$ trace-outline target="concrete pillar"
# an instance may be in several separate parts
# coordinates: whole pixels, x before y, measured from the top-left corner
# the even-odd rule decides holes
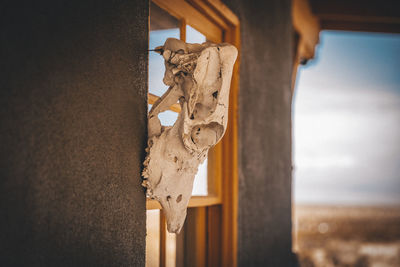
[[[148,0],[129,1],[105,0],[45,0],[41,1],[3,1],[1,10],[0,57],[1,90],[0,95],[1,146],[0,153],[0,266],[144,266],[145,256],[145,197],[140,175],[146,139],[148,14]]]
[[[291,18],[291,0],[283,0],[251,1],[245,0],[223,1],[239,16],[241,25],[241,50],[239,112],[239,221],[238,238],[238,266],[266,266],[279,267],[295,265],[295,258],[291,251],[292,242],[291,235],[291,100],[292,42],[293,32]]]

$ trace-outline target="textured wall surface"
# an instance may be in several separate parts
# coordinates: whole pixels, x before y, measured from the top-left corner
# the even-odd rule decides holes
[[[0,62],[1,87],[0,96],[1,141],[0,158],[0,266],[144,266],[145,248],[145,196],[141,183],[140,174],[146,141],[148,13],[148,0],[127,1],[109,0],[55,0],[38,1],[1,1]]]
[[[294,266],[295,261],[291,251],[291,99],[292,44],[291,1],[287,0],[249,1],[245,0],[226,0],[225,3],[239,16],[241,23],[241,49],[239,115],[239,169],[239,203],[238,260],[239,266],[270,266],[275,267]]]

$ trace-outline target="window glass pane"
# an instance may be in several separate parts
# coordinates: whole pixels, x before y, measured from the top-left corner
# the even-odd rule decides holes
[[[171,126],[174,124],[178,117],[178,113],[175,112],[170,110],[168,110],[163,112],[159,114],[158,115],[159,120],[160,118],[161,125],[166,126]],[[150,103],[148,106],[148,110],[149,112],[152,106]]]
[[[206,36],[201,33],[190,26],[188,25],[186,25],[186,42],[189,43],[201,43],[206,42]]]
[[[149,45],[149,49],[154,49],[155,47],[163,45],[166,39],[171,37],[179,39],[180,38],[179,23],[177,19],[173,17],[153,3],[151,3],[150,10],[150,28]],[[149,51],[149,92],[155,95],[160,96],[169,88],[162,82],[165,70],[163,57],[154,51]]]
[[[146,244],[146,267],[159,267],[160,263],[159,261],[160,257],[160,210],[146,210],[146,223],[147,227]]]
[[[176,119],[177,121],[178,113],[168,110],[167,111],[160,113],[158,116],[160,120],[162,125],[165,126],[171,126],[175,123]]]
[[[208,193],[208,179],[207,172],[208,168],[207,159],[200,165],[199,164],[198,172],[195,177],[193,188],[192,195],[203,196],[207,195]]]

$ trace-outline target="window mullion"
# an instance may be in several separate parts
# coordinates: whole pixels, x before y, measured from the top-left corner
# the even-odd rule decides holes
[[[180,22],[180,40],[187,42],[186,41],[186,21],[185,19],[181,19]]]

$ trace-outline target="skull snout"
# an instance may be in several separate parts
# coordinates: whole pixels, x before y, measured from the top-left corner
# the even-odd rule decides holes
[[[176,196],[167,196],[165,200],[161,201],[160,202],[165,214],[167,223],[167,228],[169,232],[174,233],[179,233],[183,227],[186,216],[187,210],[187,201],[182,200],[184,198],[182,194],[180,194]]]

